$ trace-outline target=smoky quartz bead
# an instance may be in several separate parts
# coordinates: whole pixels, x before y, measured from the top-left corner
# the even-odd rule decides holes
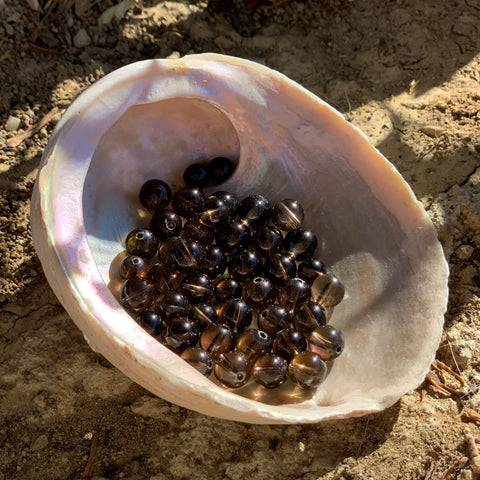
[[[290,379],[302,388],[312,388],[317,386],[325,379],[327,372],[327,367],[324,361],[320,357],[320,356],[310,351],[306,351],[300,353],[291,360],[288,371]]]
[[[190,303],[199,303],[208,301],[213,296],[213,286],[211,280],[207,275],[200,273],[194,273],[186,276],[182,281],[180,287],[181,292],[186,296]]]
[[[283,242],[283,235],[277,228],[265,225],[252,232],[252,241],[251,239],[250,249],[262,257],[266,257],[281,250]]]
[[[210,304],[204,303],[199,303],[197,304],[191,305],[188,316],[191,320],[195,322],[199,331],[202,331],[210,325],[218,322],[218,317],[216,311]]]
[[[212,324],[204,330],[200,337],[200,346],[205,350],[215,357],[223,353],[228,352],[233,349],[235,342],[234,334],[227,325]]]
[[[287,255],[291,256],[298,261],[302,260],[314,254],[317,247],[318,241],[316,235],[309,230],[302,228],[298,228],[287,233],[284,240],[284,249]]]
[[[323,360],[328,361],[336,358],[344,351],[344,336],[341,331],[330,325],[325,325],[317,328],[310,333],[309,340],[311,350],[319,355]]]
[[[233,298],[241,298],[242,294],[242,288],[241,284],[234,279],[230,277],[223,277],[215,282],[214,291],[214,295],[218,302],[223,303]]]
[[[155,290],[145,279],[138,277],[133,277],[126,280],[122,285],[120,293],[120,303],[126,308],[138,312],[147,309],[152,306],[155,300]]]
[[[182,230],[182,220],[179,215],[174,212],[166,210],[156,210],[152,217],[149,224],[149,228],[162,242],[168,239],[179,235]]]
[[[261,259],[254,253],[248,250],[239,250],[231,255],[228,265],[228,269],[229,275],[239,282],[242,282],[248,278],[258,276],[262,273],[263,268]]]
[[[156,263],[149,268],[146,278],[153,285],[157,292],[165,292],[169,290],[175,290],[179,288],[183,275],[182,273],[177,271],[175,267],[170,264]]]
[[[289,361],[301,352],[308,350],[308,343],[305,335],[300,332],[290,328],[287,328],[278,332],[273,342],[273,352]]]
[[[326,272],[326,268],[323,262],[313,257],[309,257],[301,262],[298,266],[297,275],[311,285],[318,275]]]
[[[252,278],[247,278],[244,283],[242,298],[252,309],[261,309],[267,304],[273,302],[275,299],[276,292],[274,286],[271,281],[263,277],[256,277]]]
[[[217,380],[227,387],[232,388],[238,388],[246,384],[249,378],[249,366],[247,360],[243,354],[234,351],[221,354],[215,363],[214,368],[214,373]]]
[[[271,211],[271,207],[269,202],[264,196],[256,194],[243,199],[238,206],[236,214],[238,219],[252,228],[257,228],[265,224],[270,217]]]
[[[186,168],[183,175],[184,181],[187,186],[189,186],[201,188],[205,188],[210,182],[210,177],[207,166],[199,163],[194,163]]]
[[[213,369],[214,363],[212,358],[210,354],[201,348],[197,347],[189,347],[181,353],[180,357],[202,374],[206,376],[210,375]]]
[[[202,212],[204,207],[205,197],[201,189],[194,187],[186,187],[175,192],[172,199],[172,208],[177,214],[187,219],[192,218]]]
[[[126,250],[129,255],[139,256],[143,258],[151,258],[157,254],[159,243],[157,238],[153,232],[147,229],[136,228],[127,235],[126,242]]]
[[[212,279],[216,278],[216,277],[221,275],[225,272],[227,265],[228,258],[224,253],[218,246],[214,245],[209,245],[205,247],[205,258],[203,263],[200,269],[201,272],[206,274]]]
[[[297,270],[295,261],[290,257],[280,253],[278,253],[268,257],[264,264],[264,276],[272,281],[277,286],[281,285],[289,279],[295,277]]]
[[[170,187],[166,183],[161,180],[155,179],[151,179],[144,183],[141,188],[139,194],[139,199],[141,203],[147,210],[152,211],[164,208],[170,203],[172,195]]]
[[[210,195],[220,199],[228,208],[229,213],[229,217],[231,218],[235,215],[238,205],[238,201],[233,195],[228,192],[224,191],[217,191]]]
[[[250,326],[252,319],[252,312],[250,308],[243,300],[234,297],[233,299],[227,300],[220,308],[218,312],[219,322],[227,325],[236,333],[241,332]]]
[[[337,277],[326,273],[321,273],[316,278],[312,284],[312,298],[325,308],[335,307],[343,299],[345,292],[344,286]]]
[[[285,382],[288,377],[288,362],[280,356],[267,353],[267,354],[260,356],[253,365],[253,377],[255,381],[266,388],[275,388]]]
[[[137,314],[135,318],[136,322],[148,333],[153,336],[159,338],[165,328],[165,325],[161,318],[157,313],[146,310]]]
[[[277,304],[267,305],[258,315],[257,319],[258,327],[274,337],[280,330],[292,327],[292,320],[288,311],[283,307]]]
[[[188,241],[193,241],[198,243],[201,245],[206,246],[213,243],[215,237],[215,233],[213,229],[205,224],[197,217],[187,220],[180,234],[180,237]]]
[[[293,326],[299,331],[305,334],[309,334],[316,328],[327,324],[327,318],[324,310],[321,305],[311,300],[307,300],[297,305],[293,315]]]
[[[179,271],[187,273],[193,272],[200,269],[205,258],[205,250],[200,244],[194,241],[186,240],[180,237],[176,237],[170,241],[172,241],[170,248],[170,261],[176,266]]]
[[[297,305],[310,298],[310,287],[307,282],[297,277],[295,277],[287,280],[278,290],[278,302],[290,312],[294,311]]]
[[[167,325],[166,331],[163,337],[163,341],[162,343],[178,353],[183,351],[188,348],[195,346],[198,340],[198,331],[196,325],[191,320],[186,317],[176,317],[171,319]]]
[[[230,214],[230,210],[228,206],[219,198],[213,195],[208,197],[205,201],[204,207],[203,211],[199,214],[200,221],[204,224],[211,227],[221,222],[228,220]]]
[[[120,277],[125,280],[136,276],[143,277],[147,274],[147,267],[145,261],[141,257],[134,255],[129,255],[123,259],[120,265],[119,272]]]
[[[219,185],[229,179],[235,170],[235,166],[232,161],[224,157],[215,157],[209,162],[208,167],[208,172],[212,183]]]
[[[236,248],[240,248],[248,244],[250,240],[250,230],[248,226],[235,219],[224,222],[222,222],[216,227],[215,234],[215,238],[218,245],[225,251],[230,251]]]
[[[163,297],[160,302],[156,302],[155,308],[157,312],[164,315],[167,319],[167,324],[169,318],[176,316],[187,316],[190,308],[190,304],[186,296],[181,293],[173,291],[168,291]]]
[[[254,328],[249,328],[239,335],[236,343],[238,352],[243,353],[246,357],[248,362],[254,362],[257,358],[271,350],[272,342],[270,335],[262,330]]]
[[[286,231],[297,229],[302,225],[304,218],[304,210],[301,204],[297,200],[291,199],[285,199],[275,205],[272,214],[272,223],[281,230]]]

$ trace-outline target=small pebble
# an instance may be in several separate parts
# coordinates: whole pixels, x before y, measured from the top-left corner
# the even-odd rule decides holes
[[[74,37],[73,40],[75,47],[80,48],[84,48],[90,45],[91,41],[90,37],[85,29],[81,28]]]
[[[47,446],[49,442],[48,443],[48,439],[46,435],[40,435],[40,436],[36,438],[36,439],[31,446],[31,451],[37,451],[41,450]]]
[[[10,116],[5,124],[5,129],[8,131],[16,131],[19,127],[21,122],[20,118],[14,116]]]
[[[470,258],[474,251],[474,247],[470,246],[472,245],[462,244],[464,245],[461,245],[457,248],[456,253],[457,257],[462,260],[466,260]]]

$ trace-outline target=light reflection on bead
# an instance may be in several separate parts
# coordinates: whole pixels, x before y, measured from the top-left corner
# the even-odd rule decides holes
[[[345,291],[343,284],[338,279],[338,278],[330,274],[322,273],[317,276],[312,285],[311,292],[313,299],[325,308],[335,307],[344,297]]]
[[[327,373],[327,367],[324,361],[320,357],[320,356],[310,351],[306,351],[300,353],[291,360],[288,371],[290,379],[303,388],[310,388],[318,386],[325,378]]]

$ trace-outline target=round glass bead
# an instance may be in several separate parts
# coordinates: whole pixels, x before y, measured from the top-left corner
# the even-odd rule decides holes
[[[164,181],[157,179],[151,179],[144,183],[141,188],[139,194],[139,199],[142,205],[149,211],[154,211],[157,209],[165,208],[170,202],[172,195],[170,187]]]
[[[119,274],[121,278],[125,280],[137,276],[144,277],[147,272],[147,267],[144,261],[141,257],[134,255],[129,255],[123,259],[120,265],[119,270]]]
[[[186,317],[175,317],[168,322],[166,331],[162,339],[162,343],[178,353],[183,351],[188,348],[196,345],[199,336],[197,328],[193,321],[192,321]]]
[[[218,322],[218,317],[215,309],[210,305],[206,303],[199,303],[191,306],[188,315],[191,320],[195,322],[199,331],[202,331],[210,325]]]
[[[307,282],[297,277],[295,277],[287,280],[278,290],[278,302],[290,312],[294,311],[297,305],[310,298],[310,287]]]
[[[239,282],[243,282],[246,278],[258,276],[262,273],[263,266],[260,258],[252,252],[248,250],[240,250],[231,255],[228,265],[228,269],[229,275]]]
[[[149,228],[162,242],[168,239],[179,235],[182,229],[182,220],[179,215],[174,212],[166,210],[156,210],[152,217],[149,224]]]
[[[218,246],[214,245],[209,245],[205,247],[205,259],[200,269],[201,272],[204,273],[213,279],[220,275],[224,273],[226,269],[228,260],[226,256],[223,252]]]
[[[229,216],[232,217],[235,215],[238,205],[238,201],[233,195],[228,192],[224,191],[216,191],[218,192],[214,192],[211,196],[218,198],[228,207],[229,211]]]
[[[138,277],[133,277],[126,280],[122,285],[120,293],[120,303],[126,308],[138,312],[145,310],[152,306],[155,300],[155,290],[145,279]]]
[[[185,316],[189,314],[190,304],[186,296],[180,293],[173,291],[168,291],[163,297],[160,302],[156,302],[155,308],[158,313],[162,314],[168,319],[174,316]]]
[[[176,266],[179,271],[187,273],[193,272],[200,269],[205,258],[205,252],[203,247],[198,243],[194,241],[186,240],[180,237],[175,237],[172,241],[170,249],[170,261]]]
[[[146,332],[155,337],[160,337],[160,336],[164,330],[165,325],[161,318],[157,313],[146,310],[146,311],[139,312],[135,318],[136,321]]]
[[[274,206],[271,219],[273,224],[281,230],[286,231],[297,229],[302,225],[304,218],[304,210],[301,204],[297,200],[289,199],[285,199]]]
[[[267,353],[258,358],[254,364],[253,369],[253,377],[255,381],[266,388],[275,388],[285,382],[288,376],[288,362],[280,356]]]
[[[184,181],[187,186],[191,186],[201,188],[205,188],[210,182],[210,178],[207,166],[199,163],[194,163],[186,168],[183,175]]]
[[[224,157],[216,157],[211,160],[208,165],[208,169],[210,178],[213,183],[218,185],[224,182],[229,179],[235,170],[235,166],[232,161]]]
[[[274,337],[280,330],[292,327],[291,316],[285,308],[277,304],[267,305],[258,315],[257,320],[258,327]]]
[[[238,219],[245,223],[252,228],[257,228],[265,224],[270,217],[271,211],[271,207],[269,202],[264,196],[256,194],[243,199],[238,206],[236,214]]]
[[[228,220],[230,214],[230,210],[228,206],[219,198],[213,195],[208,197],[205,201],[204,207],[203,211],[199,214],[200,221],[204,224],[211,227],[219,223],[220,222]]]
[[[288,373],[291,380],[303,388],[312,388],[317,386],[325,379],[327,372],[327,367],[324,361],[320,357],[320,356],[310,351],[306,351],[300,353],[292,359],[289,365]]]
[[[215,231],[215,238],[218,245],[225,251],[230,251],[235,248],[239,248],[248,244],[250,240],[250,231],[247,225],[244,224],[239,221],[234,219],[218,224]]]
[[[321,305],[311,300],[308,300],[297,305],[293,315],[293,326],[299,331],[305,334],[309,334],[316,328],[327,324],[327,318],[324,310]]]
[[[214,373],[217,380],[227,387],[232,388],[237,388],[243,386],[249,380],[249,369],[248,363],[244,355],[238,352],[226,352],[228,353],[221,354],[215,363],[214,368]]]
[[[271,280],[277,286],[281,285],[289,279],[295,277],[297,270],[296,264],[294,260],[284,254],[278,253],[270,256],[266,259],[264,266],[264,276]]]
[[[196,187],[186,187],[175,192],[172,199],[172,207],[175,212],[186,219],[194,218],[193,217],[203,211],[205,197],[202,191]]]
[[[136,228],[127,235],[126,242],[126,250],[129,255],[139,256],[143,258],[150,258],[156,255],[158,250],[159,244],[158,240],[154,233],[147,229]]]
[[[205,224],[197,217],[187,220],[179,236],[185,240],[194,241],[205,246],[210,244],[214,241],[214,237],[215,233],[213,229]]]
[[[275,299],[276,292],[274,286],[271,281],[263,277],[256,277],[252,278],[247,278],[244,283],[242,298],[252,309],[261,309],[267,304],[273,302]]]
[[[283,235],[277,228],[265,225],[252,232],[252,240],[250,245],[250,249],[260,256],[265,257],[271,254],[276,253],[282,248],[283,240]]]
[[[287,253],[287,255],[291,256],[298,261],[306,258],[314,253],[318,243],[317,238],[312,232],[303,228],[297,228],[297,229],[289,231],[285,237],[284,242],[284,249]]]
[[[200,337],[200,346],[205,350],[215,357],[223,353],[228,352],[234,348],[235,341],[233,333],[229,327],[225,325],[212,324],[204,330]]]
[[[201,348],[197,347],[189,347],[181,353],[180,357],[188,363],[203,375],[208,376],[212,372],[214,363],[212,358],[210,354]]]
[[[180,287],[181,292],[184,294],[191,303],[199,303],[207,301],[213,296],[213,286],[211,280],[207,275],[200,273],[194,273],[186,276],[182,281]]]
[[[183,274],[177,271],[171,264],[156,263],[149,268],[146,278],[153,285],[157,292],[164,292],[168,290],[175,290],[179,288],[183,275]]]
[[[316,278],[312,284],[311,290],[313,299],[325,308],[335,307],[343,299],[345,292],[344,286],[337,277],[326,273],[321,273]]]
[[[248,362],[254,362],[257,358],[271,350],[272,344],[272,338],[265,331],[254,328],[250,328],[239,334],[237,341],[237,351],[244,354],[246,357]]]
[[[317,328],[310,333],[309,338],[310,346],[311,350],[319,355],[323,360],[328,361],[336,358],[344,351],[344,336],[341,331],[330,325],[325,325]]]
[[[227,325],[235,332],[233,333],[241,332],[250,326],[252,319],[252,312],[250,308],[243,300],[237,298],[233,298],[226,301],[220,308],[218,312],[219,322]]]
[[[308,350],[308,343],[305,335],[300,332],[293,329],[288,328],[278,332],[273,342],[273,352],[289,361],[301,352]]]
[[[318,275],[326,272],[326,268],[323,262],[315,258],[310,257],[301,262],[298,266],[298,271],[297,275],[311,285]]]
[[[242,294],[242,288],[241,284],[234,279],[230,277],[223,277],[215,282],[214,291],[214,295],[218,302],[223,303],[233,298],[241,298]]]
[[[181,353],[180,357],[202,374],[206,376],[209,376],[213,369],[214,363],[212,358],[210,354],[201,348],[197,347],[189,347]]]

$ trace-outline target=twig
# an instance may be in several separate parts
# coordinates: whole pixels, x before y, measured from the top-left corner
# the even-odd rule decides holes
[[[465,407],[464,410],[465,415],[470,419],[480,424],[480,414],[471,408]]]
[[[98,432],[94,432],[91,445],[89,456],[86,467],[82,475],[82,477],[86,478],[87,479],[91,479],[93,475],[93,471],[94,463],[96,452],[98,440]]]
[[[61,56],[65,53],[59,51],[44,47],[39,46],[31,42],[29,42],[29,46],[32,51],[48,55],[59,56]]]
[[[470,464],[472,468],[472,472],[477,475],[480,474],[480,457],[476,443],[474,437],[469,433],[467,433],[464,438],[467,445],[468,453],[470,461]]]
[[[449,366],[437,359],[435,364],[433,366],[437,368],[446,371],[456,378],[461,384],[462,386],[466,386],[466,384],[464,380],[461,375],[453,371]]]

